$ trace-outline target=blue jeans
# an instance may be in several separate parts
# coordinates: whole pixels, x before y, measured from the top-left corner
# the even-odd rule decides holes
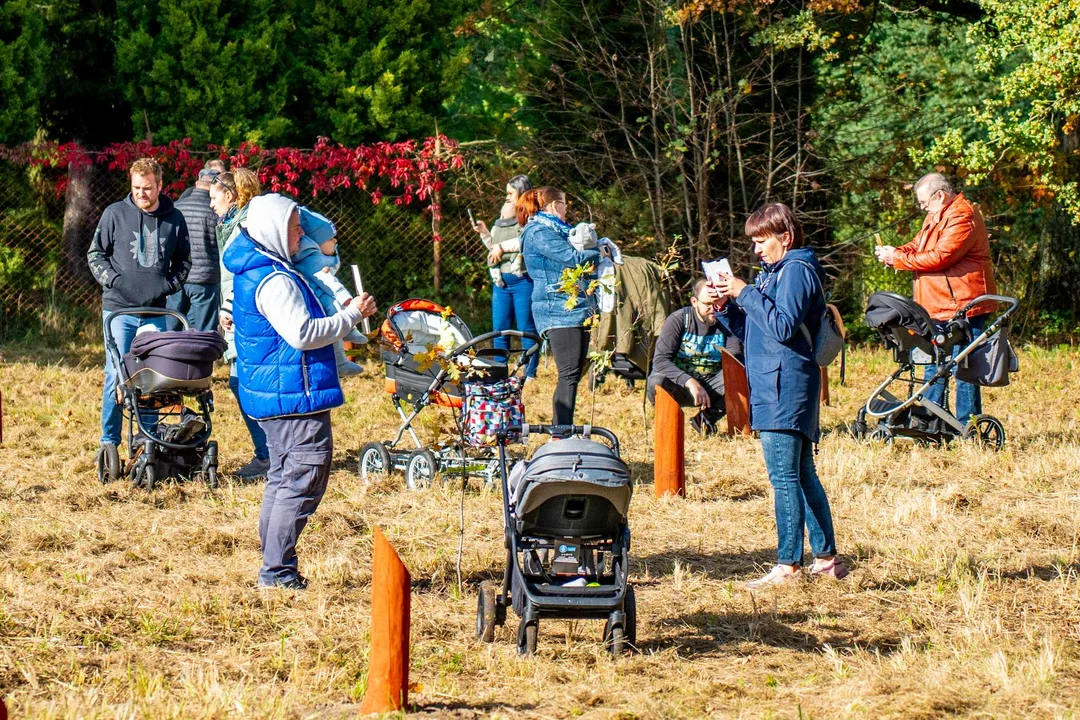
[[[532,316],[531,305],[533,282],[529,277],[519,277],[513,274],[503,273],[502,277],[506,288],[493,287],[492,298],[492,316],[493,330],[503,330],[516,329],[523,332],[536,333],[536,327]],[[539,353],[535,353],[526,367],[526,376],[536,377],[539,360]],[[509,351],[511,345],[509,337],[495,339],[492,346]],[[522,347],[526,350],[535,344],[532,340],[522,339]]]
[[[796,566],[802,565],[804,525],[807,530],[811,548],[815,558],[833,557],[837,552],[829,502],[814,467],[813,443],[800,433],[793,431],[762,431],[760,435],[766,467],[774,493],[774,510],[776,518],[778,539],[778,563]]]
[[[121,436],[123,425],[123,406],[116,403],[116,390],[119,380],[118,369],[114,367],[112,355],[106,346],[106,356],[104,386],[102,398],[100,443],[111,443],[118,446],[121,444]],[[141,325],[151,325],[161,330],[166,330],[166,317],[141,317],[130,315],[123,315],[114,318],[111,324],[111,330],[121,358],[129,351],[137,331]],[[154,424],[157,419],[157,413],[141,413],[144,424]],[[102,310],[103,335],[105,319],[112,311]]]
[[[241,414],[253,443],[255,457],[266,461],[269,457],[266,434],[258,422],[244,412],[238,391],[238,377],[236,373],[236,364],[232,363],[228,384],[240,407]]]
[[[167,297],[166,304],[167,308],[178,312],[186,317],[192,329],[207,332],[215,330],[218,324],[218,313],[221,301],[220,294],[220,284],[185,283],[181,290]],[[178,323],[170,317],[170,329],[179,330]]]
[[[959,380],[955,380],[955,400],[956,416],[965,426],[969,421],[971,416],[982,414],[981,387]],[[948,381],[946,377],[935,382],[925,394],[925,398],[948,410],[944,402]],[[969,318],[968,322],[976,335],[984,329],[988,318],[987,313]],[[928,380],[935,374],[935,368],[932,364],[924,368],[924,381]],[[966,347],[966,343],[961,343],[953,352],[961,350]]]

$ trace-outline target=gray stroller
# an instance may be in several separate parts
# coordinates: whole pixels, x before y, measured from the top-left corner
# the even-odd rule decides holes
[[[636,645],[636,606],[634,588],[627,583],[630,534],[627,518],[632,492],[629,468],[620,458],[618,438],[609,430],[588,426],[527,425],[507,428],[502,435],[520,433],[524,444],[531,432],[562,438],[540,447],[529,461],[520,461],[508,476],[505,442],[498,442],[503,494],[506,558],[501,589],[486,581],[481,584],[477,609],[477,638],[492,643],[496,626],[505,624],[507,604],[512,605],[520,620],[517,632],[517,651],[524,656],[536,652],[539,619],[606,619],[603,636],[606,649],[617,655]]]

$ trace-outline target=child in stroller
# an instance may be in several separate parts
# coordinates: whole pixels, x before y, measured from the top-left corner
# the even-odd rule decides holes
[[[632,494],[630,471],[620,457],[618,439],[611,431],[594,426],[523,425],[500,432],[499,458],[503,495],[506,561],[500,589],[487,581],[480,584],[476,625],[477,638],[492,643],[495,626],[505,624],[508,603],[520,618],[517,634],[518,654],[532,654],[536,651],[538,626],[541,617],[560,619],[593,618],[606,620],[603,637],[606,648],[615,655],[636,645],[636,601],[633,587],[628,584],[629,525],[626,518]],[[541,446],[529,461],[520,461],[508,476],[504,439],[519,432],[524,443],[532,432],[562,438]],[[594,434],[606,442],[592,439]]]
[[[542,344],[538,335],[514,330],[491,331],[474,338],[467,325],[452,311],[424,299],[409,299],[391,307],[380,331],[383,347],[381,355],[386,375],[385,386],[402,421],[393,441],[368,443],[360,450],[359,471],[365,481],[373,474],[403,470],[408,489],[421,489],[429,486],[438,472],[478,473],[491,483],[497,470],[497,460],[491,449],[496,443],[496,433],[508,425],[524,423],[524,407],[520,397],[524,383],[523,370]],[[429,404],[454,409],[457,437],[431,450],[422,443],[412,425],[419,413]],[[531,347],[507,350],[484,346],[499,338],[531,339]],[[407,431],[414,441],[416,450],[397,449]],[[517,354],[518,360],[511,366],[510,357]]]
[[[925,396],[935,382],[944,381],[954,374],[974,384],[995,386],[1008,383],[1008,372],[1016,372],[1015,359],[1007,340],[1007,320],[1019,306],[1016,298],[984,294],[959,310],[949,322],[936,323],[922,307],[909,298],[890,292],[877,292],[870,297],[865,317],[866,324],[877,331],[886,348],[891,349],[899,368],[875,389],[850,427],[855,437],[890,442],[897,436],[935,442],[947,442],[959,437],[976,440],[994,449],[1001,449],[1006,439],[1002,423],[991,415],[981,414],[968,418],[958,418],[951,412],[947,391],[940,406]],[[967,319],[968,310],[989,304],[1009,306],[990,321],[981,333],[974,333]],[[906,397],[902,399],[888,390],[896,380],[907,385]],[[921,380],[916,380],[915,367],[932,366],[933,371]],[[976,366],[997,365],[989,377]]]
[[[110,443],[102,444],[97,457],[98,478],[102,483],[114,481],[126,474],[135,485],[151,490],[158,480],[174,476],[190,477],[199,476],[210,488],[217,485],[217,443],[209,440],[212,430],[213,393],[210,389],[214,362],[222,357],[226,343],[217,332],[192,331],[186,318],[180,313],[165,309],[145,307],[114,311],[105,321],[105,346],[119,372],[117,404],[121,404],[128,428],[128,458],[122,465],[117,447]],[[112,318],[119,315],[149,317],[165,315],[174,318],[182,329],[178,331],[152,332],[137,335],[128,353],[121,359],[119,349],[111,330]],[[198,413],[183,405],[186,397],[195,398]]]

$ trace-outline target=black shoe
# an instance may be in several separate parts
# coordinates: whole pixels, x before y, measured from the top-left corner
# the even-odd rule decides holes
[[[713,418],[707,416],[704,410],[701,411],[690,420],[690,424],[693,429],[707,437],[715,435],[719,433],[716,422]]]

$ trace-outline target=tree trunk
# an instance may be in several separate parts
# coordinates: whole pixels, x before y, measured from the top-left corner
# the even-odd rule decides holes
[[[94,305],[100,298],[98,286],[90,272],[86,257],[100,214],[98,204],[94,202],[92,189],[99,172],[98,166],[93,163],[87,166],[72,168],[69,173],[69,181],[66,191],[62,235],[63,257],[54,286],[54,291],[65,294],[70,300],[79,304]]]

